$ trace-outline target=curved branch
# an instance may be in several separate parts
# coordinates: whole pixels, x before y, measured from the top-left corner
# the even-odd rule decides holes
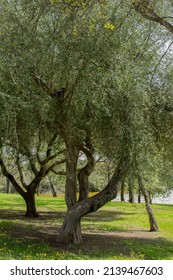
[[[81,147],[81,152],[82,150],[85,154],[87,158],[87,163],[84,167],[80,169],[77,176],[79,184],[79,201],[81,201],[88,197],[89,189],[89,178],[90,174],[94,171],[95,163],[94,153],[94,149],[91,142],[91,139],[88,137],[86,140],[86,147],[84,146]]]
[[[24,194],[28,191],[24,188],[21,188],[19,184],[17,182],[12,174],[8,172],[7,168],[6,168],[5,164],[1,158],[0,159],[0,164],[2,171],[3,175],[7,178],[8,178],[11,183],[19,194],[23,197],[26,195]]]
[[[50,171],[53,171],[54,167],[56,167],[58,165],[62,164],[66,162],[66,159],[64,159],[54,162],[50,167],[49,166],[45,172],[46,176]]]
[[[22,168],[20,162],[20,158],[21,157],[17,156],[16,163],[18,170],[20,178],[20,180],[24,188],[26,188],[27,187],[25,181],[24,180],[24,176]]]
[[[51,173],[52,172],[57,175],[64,176],[66,175],[66,172],[64,171],[56,171],[55,169],[51,169]]]
[[[152,8],[150,8],[150,4],[148,0],[147,1],[142,0],[138,1],[133,0],[132,3],[135,10],[143,17],[151,21],[158,23],[163,26],[172,33],[173,33],[173,25],[172,25],[167,21],[164,19],[167,17],[161,17],[156,13],[154,12]]]

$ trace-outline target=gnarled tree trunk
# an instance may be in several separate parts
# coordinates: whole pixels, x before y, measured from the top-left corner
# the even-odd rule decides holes
[[[81,220],[82,217],[89,213],[96,211],[104,205],[109,201],[115,198],[116,198],[118,190],[122,183],[122,179],[126,171],[127,167],[127,162],[124,158],[118,166],[115,171],[112,177],[105,188],[102,191],[95,195],[89,198],[87,198],[81,201],[79,201],[75,204],[69,209],[65,218],[62,226],[58,234],[57,241],[58,242],[70,243],[74,243],[78,244],[82,242],[82,236],[79,237],[78,234],[76,236],[76,227],[80,224]]]
[[[77,164],[79,152],[78,146],[73,143],[69,141],[66,141],[66,176],[65,195],[65,199],[68,211],[69,210],[77,203]],[[82,237],[81,232],[81,228],[80,221],[74,225],[74,227],[73,232],[71,237],[75,244],[76,243],[81,243]]]
[[[72,143],[66,143],[66,176],[65,195],[65,199],[67,207],[69,210],[77,201],[77,195],[76,197],[77,189],[77,162],[79,153],[79,149]]]
[[[89,190],[89,178],[90,174],[94,171],[95,161],[95,159],[93,155],[94,151],[93,147],[92,146],[90,147],[86,147],[88,148],[82,147],[82,151],[84,152],[87,157],[87,163],[84,167],[80,169],[78,173],[79,191],[79,197],[78,201],[81,201],[87,198],[88,198]]]

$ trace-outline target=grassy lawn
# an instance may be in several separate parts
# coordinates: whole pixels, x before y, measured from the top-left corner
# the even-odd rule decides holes
[[[133,204],[117,202],[110,202],[97,212],[88,215],[82,219],[83,244],[79,246],[61,244],[56,242],[57,233],[65,215],[66,207],[64,201],[63,195],[59,195],[56,199],[49,196],[36,196],[36,200],[37,208],[40,213],[40,218],[24,218],[25,208],[24,200],[18,195],[14,195],[0,194],[0,259],[81,259],[132,259],[169,259],[173,260],[173,205],[153,205],[154,212],[161,232],[149,233],[148,217],[146,213],[144,204]]]

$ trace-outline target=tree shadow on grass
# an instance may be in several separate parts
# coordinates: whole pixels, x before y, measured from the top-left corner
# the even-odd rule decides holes
[[[45,212],[41,211],[39,213],[39,217],[33,217],[35,218],[25,216],[25,212],[21,210],[1,210],[0,213],[0,219],[12,221],[21,219],[25,224],[25,221],[31,221],[34,223],[36,223],[40,221],[41,220],[52,220],[60,218],[64,218],[66,213],[67,212],[61,212],[49,211]]]
[[[90,213],[84,217],[84,219],[91,222],[95,222],[99,221],[104,222],[108,221],[109,222],[115,220],[122,220],[126,219],[125,216],[131,216],[136,215],[136,213],[128,212],[119,211],[115,210],[111,211],[112,210],[99,210],[99,211],[91,213]]]
[[[1,224],[0,233],[4,233],[5,238],[7,238],[6,246],[13,249],[14,245],[22,250],[25,250],[29,243],[36,246],[44,244],[55,251],[71,253],[77,256],[80,254],[87,256],[88,259],[92,258],[99,259],[105,259],[105,256],[109,256],[109,259],[124,258],[135,259],[173,259],[173,242],[172,242],[161,237],[159,233],[152,233],[146,230],[137,229],[132,231],[107,232],[101,233],[102,232],[88,233],[86,230],[83,234],[83,244],[79,246],[71,246],[60,243],[56,241],[58,231],[57,224],[51,220],[62,220],[65,214],[64,212],[58,213],[52,212],[46,213],[42,213],[42,217],[38,219],[28,219],[22,216],[20,211],[4,211],[7,213],[0,213],[0,218],[5,220]],[[93,221],[99,220],[100,218],[97,214]],[[117,215],[121,216],[120,211]],[[114,211],[114,218],[116,213]],[[106,214],[106,221],[108,218]]]
[[[102,258],[100,254],[100,246],[105,255],[106,254],[113,258],[116,256],[139,259],[153,260],[166,259],[173,259],[173,242],[161,237],[149,238],[140,237],[136,237],[138,234],[138,230],[135,237],[134,233],[126,231],[126,235],[123,235],[124,232],[117,232],[110,235],[106,233],[102,234],[85,234],[83,239],[84,239],[85,248],[92,248],[98,257],[98,260]],[[149,231],[141,231],[146,233],[146,237]]]
[[[126,259],[126,258],[133,259],[143,259],[150,260],[169,259],[173,259],[173,242],[172,242],[160,237],[157,237],[152,239],[141,237],[135,237],[132,233],[127,231],[125,237],[122,232],[108,233],[97,233],[93,234],[89,233],[83,233],[83,244],[78,246],[70,246],[56,241],[58,229],[49,227],[44,231],[40,229],[28,229],[24,227],[20,224],[16,224],[12,229],[8,229],[8,239],[5,245],[12,249],[13,247],[10,242],[15,242],[15,246],[23,250],[28,249],[28,244],[32,244],[32,252],[34,249],[34,243],[36,248],[40,247],[40,252],[42,252],[42,245],[45,244],[49,248],[59,252],[74,253],[74,258],[80,254],[83,256],[88,256],[88,259],[92,258],[97,259],[105,259],[105,256],[110,259],[119,259],[117,258]],[[138,235],[138,230],[135,234]],[[146,235],[149,232],[145,231]]]
[[[1,210],[0,213],[0,221],[1,219],[6,220],[15,220],[22,219],[23,221],[32,220],[33,222],[34,223],[40,220],[51,220],[62,219],[65,217],[66,213],[65,211],[57,212],[59,211],[39,211],[39,215],[41,215],[37,218],[27,217],[25,216],[25,212],[18,210]],[[92,222],[108,222],[121,219],[121,220],[125,219],[124,217],[128,215],[131,216],[136,214],[131,212],[127,213],[125,213],[121,211],[110,211],[103,210],[105,211],[99,210],[98,212],[94,212],[89,214],[84,217],[85,221]]]

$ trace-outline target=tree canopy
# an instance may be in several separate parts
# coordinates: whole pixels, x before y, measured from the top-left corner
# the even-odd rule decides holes
[[[37,161],[40,139],[48,160],[52,156],[49,147],[55,143],[54,150],[58,151],[65,148],[66,166],[66,179],[65,194],[68,211],[60,232],[59,240],[71,241],[81,243],[80,222],[82,216],[97,210],[117,195],[118,189],[125,177],[133,173],[138,179],[142,189],[147,178],[155,177],[159,180],[165,157],[167,151],[166,161],[171,165],[173,160],[168,154],[167,145],[172,146],[172,95],[172,66],[169,61],[172,55],[172,43],[171,39],[172,26],[167,19],[172,18],[158,14],[172,11],[172,3],[164,4],[160,1],[127,1],[123,0],[73,1],[69,0],[9,1],[3,0],[1,4],[0,31],[0,56],[1,60],[0,69],[1,97],[0,102],[1,116],[0,131],[2,152],[7,146],[18,155],[27,155],[26,151],[30,150]],[[99,156],[103,156],[112,161],[115,167],[112,177],[106,186],[94,198],[88,198],[88,178],[94,169],[95,159]],[[79,152],[85,153],[87,160],[87,165],[78,171]],[[80,200],[77,199],[77,178],[80,186]],[[22,180],[20,165],[18,165],[19,176]],[[2,170],[6,170],[3,164],[1,151]]]

